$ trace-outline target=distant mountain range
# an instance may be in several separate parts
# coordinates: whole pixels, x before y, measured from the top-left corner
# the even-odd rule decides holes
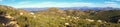
[[[89,10],[120,10],[120,8],[107,7],[64,7],[60,8],[62,7],[57,7],[58,9],[63,10],[70,10],[68,9],[77,10],[84,10],[82,11]],[[22,8],[22,9],[30,11],[35,11],[46,10],[50,8],[48,8]]]

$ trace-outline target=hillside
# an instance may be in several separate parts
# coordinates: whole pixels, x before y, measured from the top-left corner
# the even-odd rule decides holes
[[[55,8],[55,7],[47,9],[48,10],[43,10],[32,12],[22,9],[18,9],[8,6],[6,6],[0,5],[0,27],[120,27],[119,21],[120,23],[119,19],[120,15],[119,17],[120,13],[120,10],[102,10],[98,11],[90,10],[85,11],[79,10],[74,10],[70,9],[66,10],[60,10],[59,8]]]

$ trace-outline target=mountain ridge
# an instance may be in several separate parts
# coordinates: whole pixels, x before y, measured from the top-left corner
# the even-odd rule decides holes
[[[95,11],[102,10],[120,10],[120,8],[107,7],[61,7],[63,8],[59,7],[55,7],[61,10],[70,10],[68,9],[77,10],[84,10],[82,11],[91,10],[97,10]],[[35,11],[46,10],[50,8],[50,7],[48,8],[22,8],[22,9],[30,11]],[[53,7],[51,7],[51,8],[52,8]]]

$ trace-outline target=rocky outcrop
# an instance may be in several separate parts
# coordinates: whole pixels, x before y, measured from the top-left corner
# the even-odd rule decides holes
[[[0,24],[2,24],[2,26],[7,27],[19,27],[19,24],[18,26],[17,22],[14,17],[13,18],[10,14],[11,11],[14,11],[15,8],[8,6],[0,5]],[[8,15],[8,13],[9,13],[9,14]]]
[[[15,19],[15,18],[9,15],[6,15],[5,17],[10,20],[9,23],[6,24],[5,27],[19,27],[16,20]]]
[[[0,24],[1,24],[5,27],[19,27],[19,24],[18,26],[17,22],[14,17],[13,17],[9,15],[1,15],[0,18]]]

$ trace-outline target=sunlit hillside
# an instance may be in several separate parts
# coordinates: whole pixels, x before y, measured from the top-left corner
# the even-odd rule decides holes
[[[102,10],[98,11],[90,10],[85,11],[79,10],[71,10],[73,9],[65,10],[61,10],[57,8],[53,7],[46,10],[36,11],[34,12],[28,11],[21,9],[17,9],[13,7],[0,5],[0,27],[120,27],[120,23],[119,25],[120,21],[120,10]]]

